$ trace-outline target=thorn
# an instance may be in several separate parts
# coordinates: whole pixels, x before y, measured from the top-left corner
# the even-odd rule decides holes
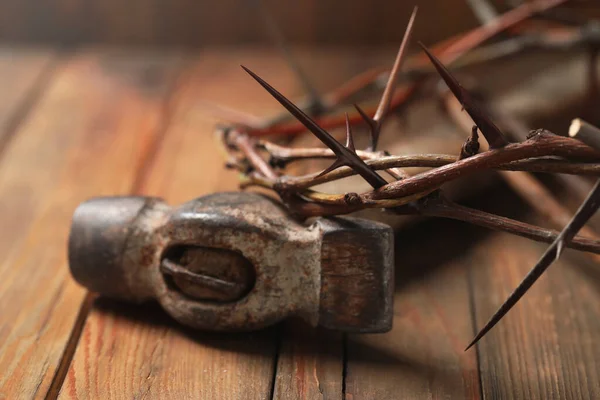
[[[529,272],[519,285],[486,324],[467,347],[465,351],[474,345],[501,320],[529,289],[556,259],[559,255],[566,243],[570,242],[577,233],[594,214],[600,206],[600,180],[598,180],[594,187],[571,220],[545,252],[538,262]]]
[[[565,242],[566,241],[562,240],[557,243],[557,248],[555,260],[558,260],[563,251],[565,247]]]
[[[338,168],[346,165],[344,162],[339,159],[336,159],[330,166],[321,172],[316,176],[317,178],[322,176]]]
[[[376,131],[378,130],[376,121],[367,115],[365,111],[356,104],[354,106],[360,115],[369,127],[370,133],[370,144],[367,150],[370,151],[374,151],[377,140],[376,139]]]
[[[375,189],[379,188],[387,184],[385,180],[373,170],[356,154],[340,143],[332,136],[282,94],[253,72],[242,65],[241,67],[250,75],[285,108],[324,144],[329,147],[343,164],[349,166],[368,182]]]
[[[353,136],[349,119],[347,112],[345,115],[346,119],[346,142],[345,147],[351,151],[356,154],[355,146],[353,140]],[[317,177],[320,177],[342,166],[346,165],[345,162],[338,158],[327,168],[318,174]]]
[[[348,113],[345,113],[346,123],[346,142],[345,146],[354,153],[356,153],[355,145],[354,144],[352,131],[348,115]]]
[[[375,121],[370,117],[369,117],[363,109],[356,104],[353,104],[356,109],[359,113],[365,122],[371,127],[375,125]]]
[[[478,132],[478,127],[475,125],[472,126],[472,127],[470,139],[474,141],[477,141],[479,137]]]
[[[473,125],[472,129],[471,134],[467,139],[463,145],[459,156],[459,160],[470,157],[474,155],[479,151],[480,145],[478,140],[479,136],[477,131],[478,129],[476,125]]]
[[[418,10],[418,6],[415,6],[412,13],[406,28],[404,36],[399,49],[393,66],[377,109],[373,119],[375,122],[376,129],[373,129],[371,150],[374,151],[376,148],[382,124],[384,119],[388,113],[396,84],[406,49],[411,36],[415,18]]]
[[[489,144],[490,148],[500,148],[506,146],[508,142],[501,131],[492,121],[481,105],[478,104],[469,93],[460,84],[455,78],[437,58],[420,42],[419,44],[423,49],[430,60],[441,77],[457,99],[462,105],[469,115],[473,120]]]

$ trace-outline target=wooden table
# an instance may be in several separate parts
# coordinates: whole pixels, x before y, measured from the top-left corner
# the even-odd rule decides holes
[[[44,49],[0,49],[0,56],[0,399],[58,398],[123,399],[141,398],[206,399],[366,399],[479,398],[560,399],[600,398],[600,268],[583,255],[568,252],[475,351],[462,351],[467,343],[543,252],[545,246],[501,234],[491,234],[457,223],[434,220],[397,236],[397,288],[393,331],[378,335],[346,335],[312,329],[298,322],[289,322],[261,332],[242,334],[199,333],[178,326],[156,305],[130,306],[90,296],[70,278],[66,258],[66,242],[71,214],[78,203],[91,196],[118,194],[160,195],[173,204],[215,191],[236,189],[236,175],[224,170],[211,134],[215,121],[203,100],[210,100],[262,116],[281,108],[238,68],[241,62],[252,68],[293,99],[303,92],[277,53],[262,49],[207,49],[194,54],[178,52],[162,53],[93,49],[67,53]],[[318,49],[298,52],[322,90],[333,87],[360,70],[393,60],[393,51],[339,50]]]

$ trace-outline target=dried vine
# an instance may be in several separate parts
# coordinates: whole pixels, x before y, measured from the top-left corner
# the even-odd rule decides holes
[[[326,131],[326,126],[335,126],[338,120],[314,119],[302,108],[297,106],[251,70],[242,67],[295,118],[302,128],[269,123],[264,127],[235,125],[219,129],[220,139],[228,157],[228,166],[242,173],[242,187],[258,186],[275,192],[292,213],[301,218],[345,214],[369,208],[383,208],[398,214],[432,216],[454,219],[552,244],[541,260],[472,342],[469,348],[498,322],[560,254],[565,246],[600,255],[600,240],[576,235],[600,205],[600,184],[596,185],[580,209],[562,232],[555,231],[458,205],[444,196],[443,185],[481,171],[517,171],[565,174],[600,177],[600,148],[594,144],[600,142],[600,130],[579,121],[576,129],[581,139],[559,136],[542,129],[533,131],[523,140],[512,144],[494,122],[485,106],[465,90],[434,53],[421,44],[426,56],[452,93],[476,124],[458,154],[421,154],[394,156],[376,149],[381,128],[390,110],[401,102],[424,78],[418,74],[415,82],[394,92],[416,15],[416,8],[409,21],[404,38],[377,108],[373,110],[364,110],[355,105],[357,112],[356,116],[345,115],[346,143],[342,144]],[[474,31],[436,48],[447,62],[453,61],[498,32],[513,28],[534,14],[558,5],[565,0],[538,0],[515,9]],[[257,138],[260,133],[288,133],[307,129],[328,148],[292,148]],[[337,180],[352,175],[360,175],[373,189],[363,193],[328,194],[312,189],[316,185]],[[332,159],[333,163],[326,170],[302,176],[287,176],[284,170],[289,163],[313,159]],[[355,149],[351,126],[361,121],[370,127],[370,146],[364,150]],[[329,103],[330,110],[350,93],[361,89],[362,80],[340,90]],[[490,149],[479,154],[479,132],[483,135]],[[403,169],[411,167],[429,168],[412,176]],[[386,179],[377,171],[385,171],[390,178]],[[372,81],[374,73],[366,76]],[[414,60],[410,68],[416,68]],[[321,105],[328,103],[319,99]]]

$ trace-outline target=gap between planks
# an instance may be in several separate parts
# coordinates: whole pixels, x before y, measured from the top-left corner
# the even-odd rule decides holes
[[[175,325],[156,307],[151,311],[131,306],[132,318],[123,318],[121,311],[127,310],[127,305],[119,305],[119,310],[95,305],[83,329],[82,341],[77,348],[59,397],[106,396],[114,395],[128,398],[146,394],[179,398],[191,397],[220,396],[215,398],[230,398],[235,393],[257,398],[250,393],[260,393],[259,398],[269,398],[269,384],[272,380],[274,353],[269,350],[275,343],[267,332],[246,335],[242,342],[240,335],[221,338],[216,334],[199,334]],[[202,97],[223,95],[244,104],[248,101],[235,86],[235,79],[240,79],[250,87],[254,87],[240,71],[234,56],[223,51],[211,57],[210,52],[203,52],[190,68],[191,81],[182,88],[177,96],[177,115],[168,127],[169,134],[158,150],[156,162],[146,164],[145,178],[138,181],[138,191],[148,195],[158,195],[173,203],[226,188],[236,181],[199,167],[221,169],[221,155],[214,151],[213,140],[207,131],[213,128],[215,120],[208,117],[202,105]],[[239,373],[255,374],[242,386],[226,384],[237,377]],[[143,318],[148,312],[162,315],[159,326]],[[97,385],[93,378],[91,383],[86,380],[90,376],[110,380],[110,385]],[[85,349],[90,345],[94,348],[93,355],[86,354]],[[133,339],[112,341],[125,334]],[[227,81],[232,87],[228,90],[221,85]],[[252,57],[265,61],[251,52]],[[260,102],[249,103],[261,107]],[[257,341],[248,336],[257,336]]]
[[[157,129],[152,143],[147,148],[146,153],[142,156],[134,179],[130,191],[130,195],[140,195],[141,190],[149,172],[152,163],[153,163],[166,134],[171,119],[173,108],[173,95],[182,84],[184,67],[185,63],[182,63],[179,67],[172,82],[169,87],[163,101]],[[50,400],[57,399],[76,351],[77,347],[87,319],[92,309],[96,295],[88,291],[81,305],[80,310],[73,325],[72,331],[58,366],[57,370],[45,399]]]
[[[477,328],[478,326],[477,322],[476,305],[475,297],[474,276],[473,265],[469,265],[467,272],[467,283],[469,299],[469,307],[471,320],[472,330],[472,334],[474,338],[478,332]],[[479,399],[484,399],[483,389],[482,389],[481,366],[481,356],[479,346],[475,346],[470,350],[475,352],[475,359],[478,373]]]
[[[283,322],[278,325],[276,336],[277,343],[275,347],[272,373],[270,385],[270,393],[269,397],[271,400],[275,399],[276,387],[276,381],[279,365],[279,359],[283,342]]]
[[[0,283],[0,360],[5,376],[0,375],[0,397],[23,398],[45,396],[48,392],[86,293],[68,277],[63,246],[73,208],[87,196],[122,192],[131,187],[136,168],[155,138],[160,105],[175,67],[173,57],[167,58],[145,53],[134,55],[109,51],[84,51],[62,60],[59,72],[50,80],[51,84],[37,102],[36,106],[19,126],[0,160],[0,187],[3,194],[0,201],[5,218],[0,267],[5,277]],[[31,76],[30,64],[17,57],[15,61],[24,65],[25,73],[12,65],[3,76]],[[20,84],[8,85],[12,92],[23,92],[22,79],[12,79]],[[4,115],[15,107],[1,103]],[[5,94],[8,99],[18,98],[13,94]]]
[[[192,396],[206,398],[269,398],[273,391],[271,382],[280,377],[283,364],[294,369],[294,361],[282,350],[278,351],[279,359],[274,367],[276,336],[268,332],[245,334],[242,343],[239,335],[228,335],[218,339],[213,335],[193,333],[172,324],[156,326],[141,319],[127,319],[114,309],[94,307],[85,325],[82,340],[77,348],[59,397],[64,398],[93,393],[110,395],[112,389],[125,398],[139,394]],[[277,86],[288,93],[292,90],[298,93],[298,86],[284,62],[275,52],[248,49],[239,51],[204,51],[199,59],[191,83],[187,85],[178,104],[179,111],[169,128],[169,133],[140,190],[146,194],[164,196],[171,204],[214,191],[232,188],[236,182],[232,175],[225,179],[225,172],[213,173],[194,167],[198,164],[221,172],[222,157],[214,152],[213,140],[206,131],[212,129],[216,120],[207,116],[207,110],[201,101],[209,100],[262,115],[269,109],[279,113],[280,107],[253,82],[242,73],[238,66],[241,60],[259,70],[269,68]],[[328,69],[332,78],[319,73],[317,77],[329,85],[339,84],[344,77],[338,74],[341,68],[323,68],[323,66],[344,66],[348,60],[356,57],[355,52],[337,53],[311,51],[310,55],[320,71]],[[293,379],[291,384],[312,385],[312,374],[301,378],[303,382]],[[232,385],[234,377],[241,374],[247,377],[244,381]],[[99,377],[110,383],[101,387],[94,381]],[[93,348],[92,354],[86,354],[84,348]],[[336,378],[337,382],[341,381],[341,367]],[[141,371],[149,372],[140,378]],[[352,63],[352,68],[363,69]],[[275,398],[280,398],[275,388]],[[115,343],[115,337],[122,338]]]
[[[56,399],[66,377],[68,370],[76,349],[88,315],[92,307],[95,297],[89,290],[82,302],[80,310],[75,320],[70,336],[68,340],[63,354],[59,362],[55,375],[52,380],[50,387],[45,397],[46,400],[51,400]]]

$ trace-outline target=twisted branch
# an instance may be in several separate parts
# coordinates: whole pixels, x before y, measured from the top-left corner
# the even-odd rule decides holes
[[[600,206],[600,182],[595,188],[563,231],[558,232],[458,205],[444,197],[442,190],[444,184],[483,171],[520,171],[600,176],[600,149],[597,145],[600,130],[590,126],[574,129],[584,142],[572,138],[559,136],[545,130],[532,131],[526,140],[511,144],[493,121],[485,107],[461,85],[434,53],[422,46],[427,57],[453,94],[476,124],[458,155],[436,154],[420,154],[397,156],[374,150],[377,144],[381,127],[389,110],[412,94],[421,83],[422,79],[393,94],[415,17],[413,12],[397,57],[374,117],[356,105],[358,116],[371,127],[371,145],[368,150],[355,150],[350,126],[357,120],[345,117],[347,136],[346,145],[340,143],[306,113],[256,74],[244,67],[247,72],[299,121],[301,128],[309,131],[329,148],[290,148],[251,138],[258,130],[240,128],[227,130],[221,134],[223,147],[227,153],[229,166],[238,169],[243,175],[241,187],[259,186],[276,192],[291,212],[301,218],[345,214],[368,208],[384,208],[397,214],[430,216],[454,219],[552,244],[548,250],[507,301],[477,335],[471,346],[496,324],[525,293],[566,247],[600,254],[600,241],[576,235]],[[499,17],[481,14],[486,24],[440,49],[445,61],[451,62],[498,32],[509,28],[537,12],[546,10],[567,0],[537,0],[523,5]],[[359,175],[374,188],[364,193],[329,194],[314,190],[313,186],[351,176]],[[333,165],[321,172],[295,177],[284,175],[283,170],[288,163],[311,159],[334,159]],[[478,129],[488,142],[490,150],[479,153]],[[428,169],[412,176],[402,169],[416,167]],[[395,180],[388,182],[378,172],[384,169]],[[562,207],[554,199],[551,208],[567,215]],[[485,2],[473,2],[479,10]],[[278,126],[278,134],[286,131]],[[546,198],[551,195],[544,191]]]

